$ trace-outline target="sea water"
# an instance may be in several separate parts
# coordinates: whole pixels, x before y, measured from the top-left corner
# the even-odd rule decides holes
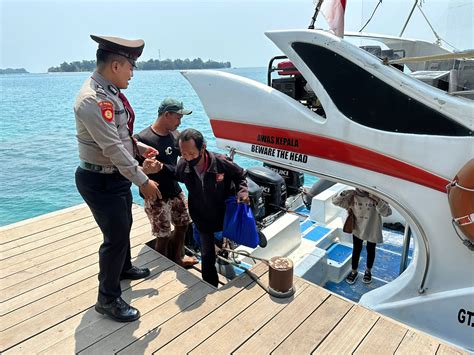
[[[55,73],[53,74],[38,74],[4,75],[0,77],[0,225],[4,225],[68,207],[84,203],[74,184],[74,174],[79,161],[78,157],[73,107],[77,93],[91,73]],[[192,116],[184,116],[180,130],[190,127],[200,130],[206,138],[210,150],[218,151],[209,120],[197,95],[179,71],[136,71],[128,89],[124,91],[136,112],[135,132],[139,132],[156,119],[158,105],[164,97],[174,97],[183,101],[185,106],[193,110]],[[226,71],[265,83],[267,74],[265,68],[226,69]],[[235,161],[244,168],[262,164],[256,161],[237,155]],[[133,187],[134,202],[142,204],[142,200],[138,195],[138,189]],[[316,178],[305,176],[306,184],[313,182]]]

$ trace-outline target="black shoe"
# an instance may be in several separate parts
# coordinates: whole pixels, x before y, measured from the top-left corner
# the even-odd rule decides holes
[[[147,268],[141,268],[134,266],[132,268],[126,271],[122,272],[120,279],[123,280],[125,279],[136,280],[144,278],[150,275],[150,270]]]
[[[106,315],[115,320],[121,322],[129,322],[134,321],[140,318],[140,312],[135,308],[131,306],[127,303],[120,297],[112,301],[105,303],[98,301],[95,306],[95,309],[98,313]]]

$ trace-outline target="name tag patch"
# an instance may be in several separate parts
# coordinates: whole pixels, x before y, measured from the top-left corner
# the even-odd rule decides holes
[[[110,122],[114,119],[114,110],[113,103],[108,101],[102,101],[98,103],[98,105],[100,108],[102,117],[105,121]]]

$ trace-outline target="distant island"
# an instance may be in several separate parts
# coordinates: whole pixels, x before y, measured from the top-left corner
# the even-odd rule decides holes
[[[25,70],[27,69],[21,68],[15,69],[11,68],[8,68],[4,69],[0,69],[0,75],[3,74],[22,74],[27,73],[29,72]]]
[[[203,61],[200,57],[192,60],[188,59],[183,60],[179,59],[173,60],[170,59],[162,60],[151,59],[144,62],[137,62],[137,70],[172,70],[195,69],[207,69],[230,68],[232,63],[228,62],[218,62],[211,60]],[[70,63],[65,62],[56,67],[50,67],[47,72],[89,72],[94,71],[96,64],[96,60],[84,60],[82,61],[74,61]]]

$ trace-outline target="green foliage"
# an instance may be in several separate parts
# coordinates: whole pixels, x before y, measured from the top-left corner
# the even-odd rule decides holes
[[[200,58],[189,60],[187,57],[185,60],[179,59],[174,60],[168,59],[160,61],[161,60],[151,59],[145,62],[138,62],[136,67],[140,70],[172,70],[195,69],[205,69],[228,68],[232,67],[230,62],[217,62],[212,60],[208,60],[205,62]]]
[[[173,60],[169,59],[161,60],[151,59],[144,62],[137,62],[137,70],[172,70],[195,69],[207,69],[228,68],[232,67],[230,62],[218,62],[211,60],[203,61],[200,57],[192,60],[187,59],[183,60],[179,59]],[[52,67],[48,69],[48,72],[93,72],[97,63],[93,60],[83,60],[82,62],[76,61],[70,63],[64,62],[59,67]]]
[[[25,70],[27,69],[21,68],[15,69],[11,68],[7,68],[5,69],[0,69],[0,74],[20,74],[27,73],[29,72]]]
[[[64,62],[59,66],[57,67],[50,67],[47,72],[92,72],[95,68],[97,63],[93,60],[83,60],[82,62],[76,61],[70,63]]]

